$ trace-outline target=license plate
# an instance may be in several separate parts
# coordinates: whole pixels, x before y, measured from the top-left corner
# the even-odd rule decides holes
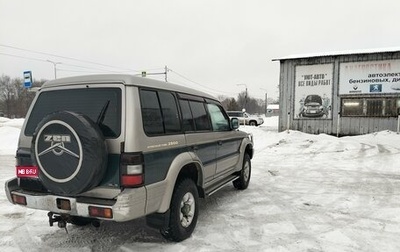
[[[17,166],[16,169],[17,177],[22,178],[37,178],[39,174],[38,167],[36,166]]]

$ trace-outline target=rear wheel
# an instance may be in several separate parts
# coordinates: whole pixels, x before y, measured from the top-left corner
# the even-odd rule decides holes
[[[249,154],[245,153],[243,163],[242,170],[240,171],[240,175],[238,179],[234,180],[233,183],[234,187],[240,190],[243,190],[247,188],[249,184],[251,175],[251,163]]]
[[[161,230],[161,234],[166,238],[170,240],[178,242],[190,237],[197,223],[198,215],[198,200],[199,198],[197,188],[192,179],[184,179],[179,182],[175,187],[171,202],[170,211],[170,220],[168,228]]]
[[[255,121],[250,121],[249,124],[251,126],[257,126],[257,122]]]

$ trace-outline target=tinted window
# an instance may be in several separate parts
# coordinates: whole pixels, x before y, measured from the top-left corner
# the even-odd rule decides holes
[[[230,129],[229,126],[229,122],[228,118],[226,118],[224,113],[223,113],[221,108],[215,104],[207,104],[208,110],[210,115],[212,126],[214,131],[227,131]]]
[[[229,116],[234,117],[243,117],[243,113],[241,112],[227,112]]]
[[[180,132],[181,130],[181,126],[179,118],[179,115],[175,98],[170,92],[159,92],[159,97],[162,110],[162,114],[164,122],[165,130],[166,133],[173,133]]]
[[[157,92],[153,91],[141,90],[140,95],[142,116],[144,129],[146,133],[150,135],[155,134],[159,134],[164,133],[164,129],[163,124],[161,112],[157,95]]]
[[[194,122],[192,114],[190,109],[189,102],[190,101],[185,100],[181,100],[179,101],[180,105],[182,114],[182,126],[184,131],[193,131],[195,130],[194,126]]]
[[[170,92],[161,91],[145,90],[140,90],[141,107],[144,130],[149,135],[155,135],[176,133],[181,132],[181,124],[178,111],[176,100],[174,95]]]
[[[204,102],[190,101],[189,102],[192,113],[195,125],[196,132],[197,131],[211,130],[211,127],[209,119],[203,103]]]
[[[105,137],[111,138],[119,136],[121,132],[121,90],[118,88],[85,88],[81,89],[61,90],[44,92],[40,94],[31,113],[24,133],[29,136],[33,135],[35,128],[46,115],[60,111],[70,111],[83,114],[89,117],[92,121],[96,122],[104,107],[106,108],[103,119],[101,129]]]

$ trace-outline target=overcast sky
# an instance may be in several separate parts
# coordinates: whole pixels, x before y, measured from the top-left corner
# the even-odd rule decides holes
[[[54,64],[46,61],[60,62],[57,66],[57,78],[82,74],[122,72],[136,74],[146,69],[149,73],[161,73],[165,65],[172,69],[168,73],[168,81],[193,87],[217,96],[224,95],[235,97],[247,87],[250,97],[264,98],[265,93],[274,98],[278,97],[279,71],[279,62],[271,62],[272,59],[295,54],[392,47],[400,46],[399,17],[400,2],[395,0],[209,0],[36,0],[0,0],[0,74],[22,78],[24,70],[32,71],[34,79],[54,79]],[[152,78],[164,79],[161,75]]]

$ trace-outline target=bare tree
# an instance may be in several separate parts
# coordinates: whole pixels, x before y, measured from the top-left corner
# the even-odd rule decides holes
[[[7,117],[12,117],[13,113],[13,106],[15,98],[15,92],[14,87],[12,83],[11,77],[4,75],[3,74],[0,78],[0,99],[3,105],[4,113]]]
[[[10,118],[19,117],[25,117],[31,103],[35,95],[35,93],[24,87],[22,78],[17,78],[11,79],[9,76],[3,75],[0,78],[0,110],[2,110],[6,116]],[[46,80],[41,80],[39,81],[34,81],[33,87],[40,87]]]

